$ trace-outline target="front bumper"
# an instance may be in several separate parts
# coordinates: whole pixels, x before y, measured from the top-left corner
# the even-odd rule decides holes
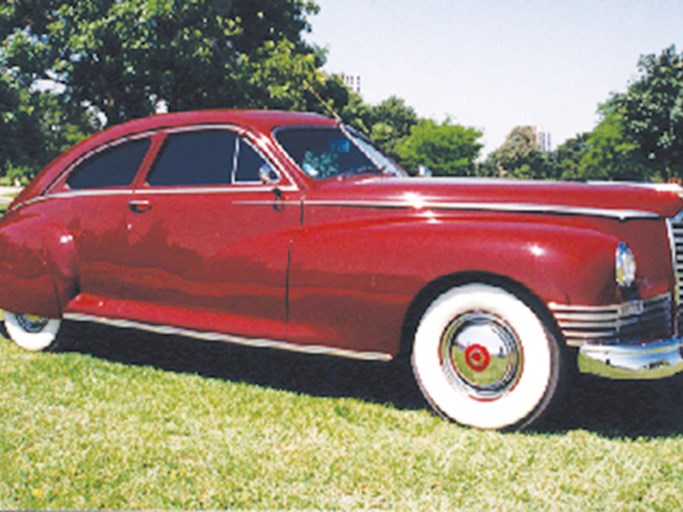
[[[683,371],[683,337],[675,338],[633,345],[585,345],[580,347],[578,358],[579,370],[583,373],[587,373],[613,379],[658,379],[672,376]]]
[[[671,294],[661,294],[654,297],[606,306],[587,306],[548,304],[568,345],[579,349],[578,361],[579,371],[615,379],[651,379],[664,378],[683,371],[683,336],[671,338],[674,306]]]

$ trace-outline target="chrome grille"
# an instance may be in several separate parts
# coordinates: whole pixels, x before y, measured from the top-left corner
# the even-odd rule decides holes
[[[671,243],[672,247],[673,263],[676,274],[677,291],[676,291],[678,311],[678,325],[682,326],[681,318],[683,311],[680,306],[683,304],[683,213],[681,213],[669,221],[669,227],[671,235]]]
[[[668,338],[672,336],[672,302],[669,294],[663,294],[644,301],[634,301],[622,304],[598,307],[560,305],[552,303],[549,306],[555,317],[568,345],[573,346],[580,346],[586,344],[615,344],[619,343],[630,344]]]

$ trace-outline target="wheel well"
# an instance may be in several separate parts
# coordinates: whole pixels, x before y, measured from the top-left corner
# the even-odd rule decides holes
[[[521,283],[506,277],[494,274],[475,272],[470,272],[444,276],[429,283],[414,297],[406,313],[403,324],[399,357],[411,356],[414,336],[421,318],[428,307],[437,297],[453,287],[476,283],[487,284],[499,287],[513,294],[525,303],[541,320],[562,347],[566,346],[561,332],[554,318],[542,300],[532,291]]]

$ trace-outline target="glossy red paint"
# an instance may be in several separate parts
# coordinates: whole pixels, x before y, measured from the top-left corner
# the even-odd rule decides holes
[[[615,284],[614,253],[620,240],[631,246],[638,262],[637,293],[639,300],[674,292],[676,285],[666,221],[683,208],[679,190],[628,185],[536,183],[496,180],[432,179],[360,176],[314,180],[302,172],[278,144],[272,133],[283,126],[336,126],[336,121],[318,115],[251,111],[213,111],[162,115],[116,126],[83,142],[50,164],[17,198],[0,224],[1,277],[0,308],[51,317],[78,315],[231,335],[241,339],[273,340],[304,347],[320,345],[351,352],[398,355],[410,312],[435,282],[491,281],[530,294],[541,304],[607,306],[627,300]],[[147,183],[147,174],[169,132],[205,126],[231,129],[254,145],[282,176],[276,187],[259,183],[222,186],[153,187]],[[139,135],[149,136],[152,142],[131,186],[89,191],[71,191],[65,181],[74,165],[105,146]]]

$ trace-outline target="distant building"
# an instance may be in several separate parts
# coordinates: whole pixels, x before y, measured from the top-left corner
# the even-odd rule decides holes
[[[351,75],[343,74],[342,76],[345,84],[350,90],[356,93],[360,94],[361,90],[361,75]]]
[[[541,127],[536,127],[535,130],[537,141],[540,147],[541,152],[547,153],[552,151],[552,144],[551,133],[546,131]]]

